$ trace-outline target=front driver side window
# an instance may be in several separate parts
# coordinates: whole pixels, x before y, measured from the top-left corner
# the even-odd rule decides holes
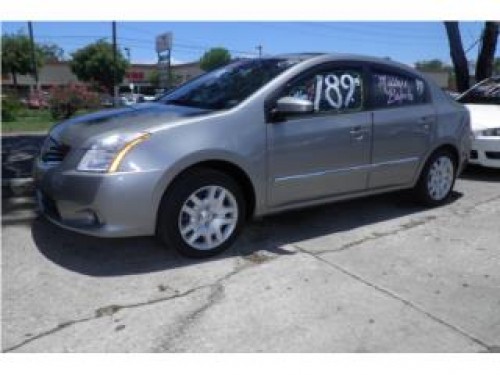
[[[314,105],[314,113],[340,113],[358,111],[363,110],[363,82],[361,69],[354,69],[329,69],[312,74],[307,75],[289,84],[286,88],[283,96],[287,96],[310,100]]]

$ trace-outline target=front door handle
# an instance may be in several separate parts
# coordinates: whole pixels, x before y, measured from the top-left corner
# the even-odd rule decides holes
[[[354,140],[359,141],[363,140],[367,131],[360,126],[353,127],[350,131],[351,138]]]

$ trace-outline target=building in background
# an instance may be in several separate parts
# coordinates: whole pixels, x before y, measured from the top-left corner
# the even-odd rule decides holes
[[[71,70],[69,62],[65,61],[63,62],[50,62],[45,64],[39,71],[39,82],[41,90],[48,90],[54,86],[70,84],[84,84],[75,76]],[[152,94],[156,88],[151,82],[150,78],[153,73],[157,71],[157,64],[131,64],[123,81],[120,86],[120,92],[130,92],[131,83],[133,84],[134,92]],[[203,73],[198,62],[192,62],[190,63],[172,65],[172,80],[174,85],[179,85]],[[29,75],[18,75],[17,79],[20,92],[27,94],[35,84],[34,78]],[[2,74],[2,88],[13,88],[13,80],[10,73]]]
[[[440,88],[445,89],[449,89],[450,87],[450,76],[449,72],[445,71],[421,71],[422,74],[437,84]]]
[[[157,71],[157,64],[132,64],[127,71],[124,79],[120,86],[120,93],[131,92],[130,88],[132,83],[134,93],[153,94],[157,88],[151,81],[151,75]],[[65,61],[63,62],[50,62],[45,64],[39,71],[39,79],[41,90],[47,90],[54,86],[69,84],[84,84],[72,73],[69,62]],[[189,63],[172,65],[172,86],[177,86],[203,73],[197,61]],[[446,89],[450,87],[450,77],[449,73],[445,71],[437,72],[427,72],[423,71],[423,73],[439,85],[441,88]],[[34,86],[35,82],[32,76],[28,75],[18,75],[18,85],[21,93],[28,93],[30,88]],[[2,75],[2,87],[9,88],[13,87],[13,82],[12,77],[9,73]]]

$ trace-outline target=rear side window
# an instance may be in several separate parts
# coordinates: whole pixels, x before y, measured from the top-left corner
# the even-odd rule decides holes
[[[314,104],[314,111],[317,113],[337,113],[354,112],[363,110],[363,87],[362,70],[357,68],[347,69],[340,69],[332,68],[304,76],[287,86],[282,96],[287,96],[296,97],[309,100]]]
[[[371,81],[372,105],[376,108],[388,108],[422,104],[428,102],[428,97],[427,88],[425,82],[419,78],[397,73],[373,70],[371,76]]]

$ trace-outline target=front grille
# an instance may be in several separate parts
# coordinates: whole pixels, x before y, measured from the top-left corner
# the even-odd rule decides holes
[[[500,158],[500,152],[493,152],[489,151],[491,152],[485,152],[486,157],[489,159],[494,159],[499,160]]]
[[[57,141],[51,137],[48,137],[45,141],[41,153],[41,160],[46,163],[55,164],[61,163],[64,159],[70,150],[70,147],[61,143]]]

